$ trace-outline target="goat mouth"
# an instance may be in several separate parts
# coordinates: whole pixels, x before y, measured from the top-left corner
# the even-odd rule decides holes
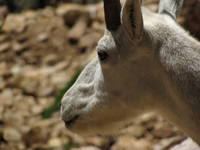
[[[68,128],[70,128],[78,119],[79,121],[80,115],[77,115],[75,116],[71,119],[67,121],[63,121],[65,122],[65,126]]]

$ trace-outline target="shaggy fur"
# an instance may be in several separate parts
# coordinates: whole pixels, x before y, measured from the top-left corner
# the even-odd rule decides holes
[[[153,112],[158,113],[176,125],[199,144],[200,144],[200,76],[200,43],[192,37],[178,25],[174,19],[182,2],[177,0],[172,0],[165,6],[166,1],[160,3],[160,13],[154,13],[145,8],[141,9],[139,0],[127,0],[122,9],[120,25],[115,31],[110,31],[106,30],[104,35],[98,43],[97,50],[98,54],[106,53],[106,59],[102,60],[98,56],[90,63],[86,67],[81,74],[76,82],[63,98],[61,111],[63,120],[68,123],[66,125],[73,131],[82,134],[103,133],[107,134],[117,131],[123,125],[139,115],[149,112]],[[168,9],[170,5],[177,6],[172,9]],[[68,126],[69,121],[73,120],[74,122]],[[79,114],[76,121],[72,119]]]

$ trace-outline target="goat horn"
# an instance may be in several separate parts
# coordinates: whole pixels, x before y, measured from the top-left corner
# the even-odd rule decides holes
[[[119,0],[104,0],[104,8],[105,16],[106,28],[111,31],[116,31],[121,24],[120,17],[121,9],[121,5]]]

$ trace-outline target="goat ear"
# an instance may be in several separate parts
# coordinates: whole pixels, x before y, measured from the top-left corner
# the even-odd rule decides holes
[[[143,32],[143,19],[141,9],[141,1],[139,0],[126,0],[126,1],[123,7],[122,14],[122,23],[128,33],[131,38],[131,39],[135,40],[139,40],[139,42],[142,38]]]
[[[182,7],[183,3],[184,0],[160,0],[159,7],[159,13],[167,14],[170,15],[173,19],[177,19],[176,18]]]

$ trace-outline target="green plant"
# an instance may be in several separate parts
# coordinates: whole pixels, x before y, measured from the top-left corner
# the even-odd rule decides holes
[[[4,32],[3,31],[3,27],[4,23],[0,23],[0,33]]]
[[[42,118],[45,119],[46,119],[50,118],[53,114],[55,112],[59,110],[60,109],[61,101],[62,98],[66,91],[70,90],[69,89],[74,83],[78,77],[82,70],[82,68],[79,68],[72,77],[71,79],[66,85],[59,93],[56,97],[55,100],[54,104],[45,110],[44,111],[42,114]]]
[[[70,149],[79,147],[79,144],[72,141],[68,142],[70,143],[65,144],[63,149],[66,150],[70,150]]]

